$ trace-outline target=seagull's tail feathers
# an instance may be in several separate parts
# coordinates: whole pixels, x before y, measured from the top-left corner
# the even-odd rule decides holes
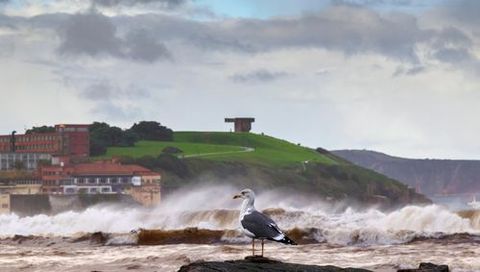
[[[296,245],[298,244],[285,235],[283,238],[283,239],[277,241],[282,243],[285,244],[292,245]]]

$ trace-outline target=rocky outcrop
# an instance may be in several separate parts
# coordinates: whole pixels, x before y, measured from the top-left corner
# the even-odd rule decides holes
[[[400,272],[448,272],[450,271],[448,266],[446,265],[437,265],[430,263],[421,263],[417,269],[401,269],[397,271]]]
[[[296,272],[300,271],[305,272],[371,272],[370,270],[353,268],[342,268],[334,266],[326,266],[306,265],[290,263],[286,263],[262,257],[248,257],[243,260],[233,260],[221,262],[196,262],[181,267],[179,272],[217,272],[222,271],[227,272],[243,272],[247,271],[256,272],[264,271],[285,272]]]
[[[250,256],[242,260],[232,260],[220,262],[195,262],[181,267],[177,272],[243,272],[247,271],[252,272],[268,271],[279,272],[296,272],[300,271],[305,272],[373,272],[369,270],[358,268],[344,268],[328,265],[329,266],[306,265],[291,263],[286,263],[258,256]],[[401,269],[397,272],[450,272],[448,265],[437,265],[430,263],[421,263],[417,269]]]
[[[110,234],[101,232],[95,232],[93,233],[88,233],[72,240],[73,243],[77,243],[82,242],[89,241],[90,244],[95,245],[105,245],[109,238]]]

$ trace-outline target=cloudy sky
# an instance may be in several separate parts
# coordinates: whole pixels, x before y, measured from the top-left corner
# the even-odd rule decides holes
[[[3,134],[37,125],[61,123],[86,123],[98,120],[126,127],[139,120],[156,120],[176,130],[205,130],[228,131],[231,126],[223,123],[223,117],[255,116],[254,130],[312,147],[372,149],[400,156],[426,158],[459,158],[480,159],[480,1],[408,0],[73,0],[0,0],[0,130]]]

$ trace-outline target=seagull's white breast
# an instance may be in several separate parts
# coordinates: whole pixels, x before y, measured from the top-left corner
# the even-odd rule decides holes
[[[243,233],[247,236],[254,239],[255,235],[243,227],[242,223],[241,223],[244,217],[245,216],[251,214],[254,210],[254,208],[248,206],[248,202],[246,201],[245,200],[240,211],[239,220],[240,228]]]

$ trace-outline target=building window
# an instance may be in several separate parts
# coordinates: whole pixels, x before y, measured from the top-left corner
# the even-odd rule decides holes
[[[97,189],[95,188],[90,188],[90,193],[96,193],[97,191]]]
[[[110,188],[104,187],[106,188],[102,188],[101,191],[105,193],[108,192],[110,192]]]

